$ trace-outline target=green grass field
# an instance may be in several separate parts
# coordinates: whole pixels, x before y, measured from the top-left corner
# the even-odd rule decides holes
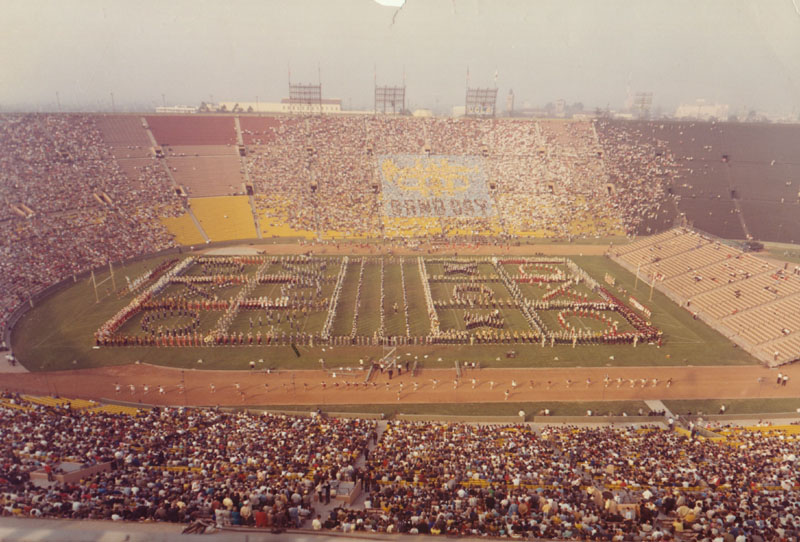
[[[248,409],[278,409],[282,411],[307,412],[315,410],[367,414],[382,414],[388,418],[401,414],[419,414],[449,416],[504,416],[515,417],[521,411],[525,412],[527,421],[539,415],[547,408],[550,412],[550,416],[586,416],[588,410],[592,410],[593,416],[602,416],[606,415],[619,416],[624,413],[630,416],[638,415],[640,409],[645,415],[650,411],[644,402],[633,401],[578,402],[513,402],[491,403],[413,403],[409,404],[331,405],[322,404],[312,405],[282,405],[278,407],[271,405],[248,407]]]
[[[795,264],[800,264],[800,249],[796,248],[791,249],[779,248],[768,248],[767,250],[770,256],[785,261]]]
[[[331,366],[353,366],[360,360],[383,355],[383,348],[367,346],[301,346],[299,358],[290,347],[204,347],[198,348],[94,347],[94,332],[132,299],[130,295],[119,298],[106,282],[100,289],[102,298],[97,304],[91,283],[82,279],[40,302],[20,320],[12,335],[12,345],[18,358],[30,370],[72,369],[141,362],[196,369],[201,358],[205,369],[247,369],[250,360],[262,359],[273,368],[317,369],[321,357]],[[609,259],[598,256],[576,256],[571,259],[601,283],[606,272],[616,277],[617,287],[610,290],[625,303],[631,294],[653,311],[652,324],[664,332],[664,346],[632,345],[577,346],[558,345],[554,347],[525,344],[404,346],[398,349],[401,355],[416,356],[426,368],[451,367],[456,360],[480,361],[484,367],[543,367],[756,364],[756,360],[655,290],[651,302],[649,287],[640,281],[634,289],[634,277]],[[381,261],[373,257],[364,265],[357,331],[359,336],[372,336],[380,327],[381,309],[387,334],[405,334],[406,320],[399,259],[384,261],[384,305],[380,303]],[[402,266],[406,289],[408,321],[412,337],[429,334],[430,323],[416,256],[406,257]],[[358,259],[350,259],[333,324],[333,335],[351,334],[360,266]],[[342,259],[330,256],[321,293],[326,309],[307,313],[294,328],[310,332],[320,331],[327,315],[327,299],[331,296]],[[165,259],[161,257],[115,269],[117,289],[124,284],[124,276],[135,278]],[[463,309],[437,309],[443,329],[463,329]],[[500,309],[508,330],[530,330],[518,308]],[[251,321],[263,311],[242,310],[230,325],[231,331],[249,333]],[[277,297],[281,286],[274,284],[260,284],[254,288],[249,297]],[[450,300],[454,283],[430,283],[436,299]],[[209,293],[225,298],[241,290],[240,284],[209,289]],[[201,315],[202,329],[210,329],[222,315],[222,310]],[[500,299],[511,297],[502,282],[484,282]],[[285,319],[266,324],[258,330],[292,331]],[[193,298],[183,285],[171,284],[160,296],[183,294]],[[125,332],[138,333],[141,322],[134,317],[124,325]],[[487,277],[494,268],[481,262],[478,277]],[[574,323],[597,329],[596,322],[572,317]],[[272,263],[266,272],[278,273],[282,268]],[[590,293],[583,285],[576,286],[577,293]],[[513,349],[519,355],[506,359],[505,353]],[[534,285],[522,285],[541,292],[547,289]],[[108,277],[107,272],[96,274],[99,282]],[[298,289],[310,297],[312,288]],[[172,321],[167,318],[161,323],[168,326]],[[254,270],[256,266],[248,265],[245,270]],[[176,316],[173,323],[184,322]]]

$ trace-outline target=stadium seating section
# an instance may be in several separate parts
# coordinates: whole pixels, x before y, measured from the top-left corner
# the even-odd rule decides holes
[[[788,242],[800,240],[800,215],[797,152],[800,130],[795,126],[665,122],[646,122],[422,118],[366,115],[330,116],[8,114],[0,117],[0,235],[0,328],[12,309],[46,286],[90,268],[181,244],[277,236],[328,239],[443,237],[470,240],[484,236],[513,238],[531,236],[565,239],[661,232],[683,219],[701,230],[726,238],[753,238]],[[453,164],[478,164],[483,184],[467,186],[468,198],[488,197],[486,210],[425,213],[391,213],[380,165],[393,160],[399,163],[411,156],[430,164],[443,156]],[[408,192],[441,188],[435,177],[425,186],[405,187]],[[794,339],[771,336],[777,352]],[[713,256],[706,248],[697,258]]]
[[[800,267],[767,261],[690,230],[678,228],[638,240],[628,245],[614,249],[612,256],[630,270],[649,282],[654,282],[675,301],[706,321],[763,361],[771,365],[783,364],[800,358],[800,281]]]
[[[699,427],[694,421],[672,430],[653,425],[601,426],[502,425],[371,420],[221,412],[216,409],[164,408],[150,410],[55,397],[21,396],[4,392],[0,397],[0,423],[6,460],[0,471],[0,511],[4,516],[185,523],[205,521],[223,528],[283,530],[301,528],[367,535],[396,533],[522,539],[571,540],[795,540],[798,481],[795,468],[800,448],[800,425],[772,425]],[[71,468],[92,474],[79,486],[61,479]]]
[[[147,116],[146,121],[158,144],[164,146],[211,145],[236,145],[234,118],[229,116]]]
[[[176,243],[186,246],[190,246],[202,244],[206,241],[189,214],[186,213],[177,217],[165,217],[160,219],[162,223],[174,236]]]
[[[212,241],[225,241],[237,239],[252,239],[257,237],[253,215],[248,198],[244,196],[228,196],[224,197],[194,198],[190,199],[190,206],[204,230]]]

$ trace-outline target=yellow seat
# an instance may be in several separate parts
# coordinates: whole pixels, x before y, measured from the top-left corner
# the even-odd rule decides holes
[[[220,197],[190,198],[190,205],[197,219],[211,241],[220,241],[257,238],[255,223],[248,196],[224,196]]]

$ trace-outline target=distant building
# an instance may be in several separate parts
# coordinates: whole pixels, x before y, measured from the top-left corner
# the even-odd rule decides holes
[[[514,116],[518,117],[537,118],[548,118],[552,116],[548,112],[545,108],[537,107],[531,107],[527,101],[524,107],[515,109]]]
[[[216,111],[247,113],[314,113],[333,114],[356,113],[367,113],[367,111],[346,111],[342,109],[342,99],[322,99],[320,103],[304,104],[290,103],[290,99],[285,98],[278,102],[233,102],[227,101],[216,104]]]
[[[729,113],[729,106],[726,104],[711,104],[702,99],[698,99],[694,104],[682,104],[676,109],[675,117],[680,119],[685,118],[701,120],[710,120],[712,119],[727,120]]]
[[[342,103],[341,99],[322,99],[320,103],[304,104],[291,103],[289,98],[285,98],[280,101],[284,112],[293,113],[341,113],[342,109],[341,105]]]
[[[509,92],[506,98],[506,116],[514,116],[514,99],[515,99],[514,95],[513,90],[509,90]]]
[[[177,105],[175,106],[162,106],[156,107],[156,113],[168,113],[191,114],[196,113],[199,108],[190,106],[182,105]]]

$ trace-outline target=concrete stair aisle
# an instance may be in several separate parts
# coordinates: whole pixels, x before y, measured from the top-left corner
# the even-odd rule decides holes
[[[249,195],[249,201],[258,239],[262,239],[263,237],[260,226],[258,214],[253,195]],[[239,159],[240,157],[241,170],[245,179],[245,188],[244,193],[247,194],[246,185],[254,186],[251,182],[247,165],[247,160],[245,155],[240,154]],[[241,129],[240,119],[237,115],[234,120],[237,142],[238,146],[244,146],[243,136]]]
[[[664,411],[666,418],[671,418],[676,419],[674,415],[664,404],[661,400],[644,400],[645,404],[653,411]]]
[[[363,509],[366,498],[369,493],[362,491],[349,507],[334,497],[332,497],[329,505],[325,505],[319,502],[314,502],[315,513],[320,515],[323,521],[327,518],[331,510],[338,507],[343,507],[353,509]],[[388,422],[384,420],[378,420],[376,429],[378,436],[377,441],[379,441],[384,431],[386,430]],[[354,465],[356,469],[365,467],[366,463],[363,453],[357,460]],[[370,440],[368,447],[370,454],[378,445]],[[358,486],[360,488],[361,482],[359,479]]]

